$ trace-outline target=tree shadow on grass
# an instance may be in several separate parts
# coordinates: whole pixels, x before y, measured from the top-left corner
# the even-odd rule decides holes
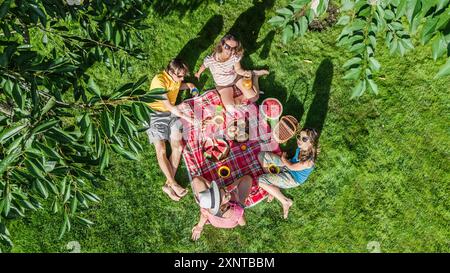
[[[330,96],[330,92],[333,75],[333,65],[330,59],[326,59],[322,61],[317,70],[312,90],[314,97],[307,114],[305,122],[303,127],[314,128],[318,131],[320,137],[322,132],[328,110],[328,104]]]
[[[204,3],[208,4],[211,1],[207,0],[153,0],[151,6],[154,11],[160,16],[166,16],[170,15],[174,13],[178,13],[179,17],[183,17],[189,12],[196,10],[200,5]]]
[[[210,47],[210,45],[214,43],[214,41],[221,31],[222,31],[224,23],[222,15],[214,15],[209,19],[194,39],[190,40],[181,50],[176,57],[183,59],[187,63],[191,73],[190,77],[185,80],[189,81],[193,80],[193,73],[195,66],[198,61],[202,62],[202,60],[199,60],[201,54]],[[202,77],[200,82],[196,85],[201,90],[204,86],[207,79],[206,77]]]

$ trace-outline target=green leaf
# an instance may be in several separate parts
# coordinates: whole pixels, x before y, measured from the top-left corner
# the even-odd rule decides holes
[[[111,39],[111,25],[110,21],[107,21],[105,24],[105,35],[107,40],[110,41]]]
[[[113,135],[113,124],[107,109],[105,109],[102,113],[101,117],[102,127],[102,128],[107,136],[110,137]]]
[[[134,91],[140,87],[141,86],[148,81],[148,77],[149,76],[145,75],[141,77],[137,82],[133,84],[132,89],[132,91]]]
[[[117,144],[111,144],[111,146],[115,152],[124,157],[131,160],[137,160],[137,156],[135,154],[128,151],[121,147]]]
[[[441,33],[438,33],[433,40],[434,40],[432,44],[432,55],[434,60],[436,61],[436,60],[447,52],[447,45],[446,41],[444,37]]]
[[[48,192],[46,188],[41,182],[40,180],[35,180],[36,187],[41,196],[45,199],[49,198],[48,197]]]
[[[121,125],[121,107],[119,106],[117,106],[114,111],[114,134],[117,134]]]
[[[63,223],[60,229],[60,233],[58,238],[61,239],[62,239],[63,236],[68,228],[70,224],[68,216],[66,212],[64,212],[63,215]]]
[[[121,37],[120,32],[119,30],[116,30],[115,33],[114,41],[115,45],[119,45],[121,41]]]
[[[46,113],[55,105],[56,101],[57,100],[53,97],[51,97],[47,102],[41,111],[40,114],[41,117]]]
[[[36,134],[44,131],[53,127],[60,122],[56,119],[52,119],[39,125],[32,130],[32,134]]]
[[[381,67],[380,63],[373,57],[370,57],[369,60],[369,64],[370,68],[374,71],[379,71]]]
[[[293,11],[290,9],[285,7],[277,10],[276,9],[276,13],[287,16],[291,16],[293,15]]]
[[[78,216],[77,215],[77,219],[78,219],[82,222],[87,225],[92,225],[95,224],[91,221],[85,218]]]
[[[8,147],[6,151],[6,154],[10,154],[10,153],[14,152],[18,153],[20,150],[19,151],[15,151],[19,146],[22,142],[25,136],[23,135],[15,139]]]
[[[45,179],[45,175],[44,174],[45,170],[44,168],[38,161],[31,158],[25,159],[25,164],[30,173],[42,179]]]
[[[8,129],[3,130],[0,134],[0,144],[4,144],[7,140],[15,135],[20,132],[23,128],[27,127],[26,123],[25,125],[18,125],[14,127],[12,127]]]
[[[343,68],[347,68],[351,66],[356,64],[360,64],[362,60],[360,57],[355,57],[349,60],[345,63],[344,62]]]
[[[100,160],[100,174],[103,174],[104,169],[108,166],[109,160],[109,149],[105,147],[105,150],[104,148],[103,153]]]
[[[29,4],[29,5],[32,9],[35,14],[37,14],[40,20],[42,25],[43,25],[45,29],[46,26],[47,20],[47,18],[45,14],[40,7],[34,4]]]
[[[348,24],[350,21],[350,16],[346,15],[342,16],[341,16],[338,21],[337,24],[340,25],[344,26]]]
[[[354,44],[354,45],[350,47],[349,51],[356,53],[362,53],[364,51],[365,47],[366,46],[362,43],[358,43]]]
[[[93,139],[93,135],[94,131],[93,126],[92,124],[89,124],[88,128],[86,130],[84,137],[85,144],[89,144],[91,143]]]
[[[18,158],[19,154],[17,153],[10,153],[0,161],[0,176],[3,175],[3,174],[10,165]]]
[[[398,19],[405,14],[407,6],[408,0],[400,0],[396,10],[396,17],[394,18]]]
[[[66,132],[58,128],[53,127],[45,132],[45,136],[46,135],[58,141],[60,141],[64,143],[68,143],[75,142],[76,140],[75,138]]]
[[[74,196],[71,200],[70,205],[70,212],[72,216],[75,214],[77,207],[78,203],[78,199]]]
[[[348,80],[355,80],[359,78],[360,77],[361,69],[361,68],[357,67],[359,68],[353,68],[349,70],[343,78],[343,79]]]
[[[64,203],[66,203],[69,199],[71,195],[71,184],[70,182],[67,186],[67,188],[64,195],[63,202]]]
[[[299,21],[299,30],[300,36],[303,36],[306,32],[308,29],[308,21],[306,17],[302,17]]]
[[[59,210],[59,208],[57,198],[55,198],[52,204],[52,211],[55,215]]]
[[[19,108],[23,110],[25,106],[25,102],[26,98],[24,98],[24,94],[22,94],[22,91],[18,83],[15,83],[14,87],[13,88],[12,93],[14,100],[18,106]]]
[[[0,9],[0,19],[1,21],[3,17],[7,14],[11,4],[12,0],[6,0],[1,4]]]
[[[287,44],[288,41],[292,38],[294,34],[292,25],[287,25],[284,29],[282,35],[282,40],[283,44]]]
[[[88,83],[88,90],[92,91],[93,93],[99,97],[101,97],[101,93],[99,88],[97,84],[95,82],[92,77],[90,77]]]
[[[422,44],[425,44],[432,38],[433,34],[436,30],[435,28],[438,22],[439,18],[431,18],[433,19],[428,19],[425,24],[422,31],[421,40]]]
[[[378,87],[376,83],[371,79],[367,79],[368,85],[373,92],[373,93],[377,95],[378,93]]]
[[[434,78],[436,79],[437,78],[450,75],[450,56],[447,60],[446,64],[445,64],[441,67],[439,71]]]
[[[360,97],[364,92],[366,88],[366,85],[365,80],[362,80],[353,88],[351,98],[352,99],[356,97]]]

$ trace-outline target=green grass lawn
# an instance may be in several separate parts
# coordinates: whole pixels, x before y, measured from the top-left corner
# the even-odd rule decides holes
[[[343,72],[342,65],[350,56],[345,50],[336,46],[335,41],[341,31],[339,27],[319,33],[309,33],[285,46],[281,42],[281,38],[266,22],[274,13],[274,9],[282,6],[288,1],[267,1],[253,5],[252,1],[227,0],[222,7],[211,1],[193,1],[191,5],[172,6],[159,0],[146,22],[152,27],[145,31],[145,43],[141,45],[151,58],[145,61],[134,61],[134,74],[121,77],[119,72],[111,72],[102,66],[94,66],[90,71],[104,89],[112,88],[146,74],[152,76],[166,65],[169,60],[177,55],[183,57],[195,72],[220,37],[230,31],[241,36],[246,50],[243,65],[247,68],[269,68],[272,74],[260,80],[261,89],[265,91],[264,97],[277,97],[285,104],[285,113],[295,115],[304,124],[316,127],[322,131],[320,139],[321,150],[315,170],[304,185],[284,192],[295,201],[288,219],[284,221],[280,204],[275,201],[270,204],[264,202],[246,210],[247,226],[229,230],[206,227],[198,243],[190,241],[191,229],[198,220],[199,210],[191,193],[178,203],[172,201],[160,190],[165,180],[157,164],[154,148],[147,142],[145,134],[140,138],[145,150],[138,161],[129,161],[114,156],[105,182],[96,191],[103,200],[85,214],[96,223],[91,229],[73,224],[73,230],[58,241],[60,217],[43,211],[32,213],[25,219],[8,224],[15,247],[7,251],[18,252],[68,252],[66,246],[69,241],[79,241],[82,252],[368,252],[367,244],[372,241],[379,242],[382,252],[450,252],[450,160],[449,156],[450,138],[450,78],[435,80],[432,78],[444,61],[433,62],[430,47],[420,46],[416,40],[416,50],[402,58],[389,55],[381,39],[377,49],[377,58],[382,65],[378,80],[380,95],[366,94],[358,99],[350,100],[352,83],[342,80]],[[199,86],[205,90],[213,86],[209,72],[203,75]],[[188,185],[186,169],[181,164],[176,178],[184,185]]]

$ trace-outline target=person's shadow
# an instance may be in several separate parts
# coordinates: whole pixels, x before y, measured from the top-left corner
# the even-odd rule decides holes
[[[180,58],[186,62],[191,72],[189,78],[185,79],[189,81],[194,80],[194,71],[197,62],[203,62],[203,60],[199,60],[201,54],[211,46],[214,42],[216,38],[221,32],[223,28],[224,23],[222,15],[214,15],[208,20],[200,31],[195,38],[189,41],[180,51],[177,56],[177,58]],[[200,91],[202,89],[207,79],[206,77],[202,77],[200,81],[197,85]]]
[[[331,84],[333,76],[333,65],[330,59],[325,59],[320,64],[316,72],[314,82],[311,90],[306,76],[300,75],[295,82],[291,90],[298,90],[299,95],[289,94],[286,88],[275,81],[275,73],[271,73],[261,87],[267,90],[277,90],[275,95],[273,91],[269,91],[264,94],[267,97],[277,97],[283,105],[283,115],[292,115],[300,122],[304,114],[305,108],[305,103],[310,93],[314,96],[305,118],[305,122],[299,126],[302,128],[315,128],[318,132],[320,137],[323,129],[328,109],[328,104],[330,96]],[[288,141],[280,146],[282,150],[287,152],[289,157],[293,156],[297,146],[296,138],[292,138]],[[302,101],[299,100],[300,97]]]
[[[320,137],[322,132],[328,110],[328,104],[330,96],[330,92],[333,75],[333,64],[330,59],[326,59],[322,61],[317,70],[312,90],[314,97],[307,114],[304,125],[303,127],[310,128],[315,128],[318,132]]]
[[[261,27],[266,21],[266,17],[265,12],[274,6],[275,0],[253,0],[254,5],[239,15],[239,16],[235,21],[233,25],[228,32],[236,37],[241,42],[244,49],[244,57],[242,61],[243,66],[248,69],[255,69],[249,56],[258,50],[263,44],[264,46],[263,52],[261,52],[262,58],[267,57],[275,32],[269,32],[263,40],[259,44],[257,41]]]

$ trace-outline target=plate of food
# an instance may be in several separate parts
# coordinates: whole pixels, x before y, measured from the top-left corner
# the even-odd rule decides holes
[[[216,139],[210,138],[206,138],[202,145],[202,149],[204,157],[211,161],[216,162],[220,161],[224,159],[228,156],[230,150],[230,146],[226,140],[220,138]]]

